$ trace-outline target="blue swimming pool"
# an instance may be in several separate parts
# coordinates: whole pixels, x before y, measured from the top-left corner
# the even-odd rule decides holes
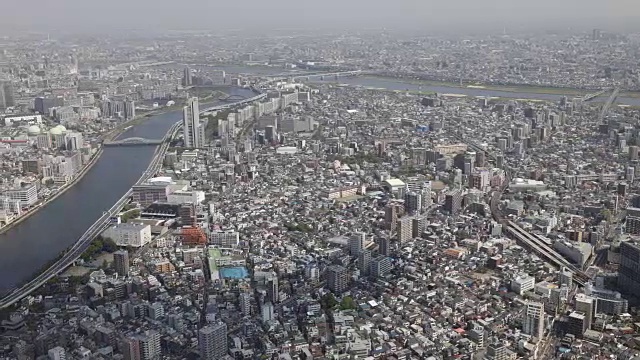
[[[244,267],[224,267],[226,268],[221,268],[219,269],[219,273],[221,278],[232,279],[239,279],[248,278],[249,274],[248,270]]]

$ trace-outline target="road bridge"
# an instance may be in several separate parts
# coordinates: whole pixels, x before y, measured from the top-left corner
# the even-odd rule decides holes
[[[267,96],[266,93],[262,93],[255,96],[231,103],[222,105],[218,105],[207,108],[201,111],[201,116],[206,116],[214,112],[226,109],[232,108],[264,99]]]
[[[592,100],[612,90],[611,88],[608,88],[604,89],[595,93],[585,95],[582,99],[582,101],[587,102]]]
[[[103,146],[109,147],[112,146],[153,146],[160,145],[163,141],[163,139],[149,139],[138,137],[132,137],[119,140],[107,140],[103,141]]]
[[[603,107],[599,116],[599,122],[600,124],[604,122],[604,119],[609,109],[613,104],[617,98],[618,94],[619,96],[620,89],[616,87],[613,91],[609,98],[607,100]]]
[[[231,95],[223,96],[219,97],[218,100],[223,101],[231,102],[235,102],[240,101],[245,99],[245,97],[241,95],[235,94],[229,94]]]
[[[312,78],[319,78],[323,80],[330,77],[337,79],[340,77],[346,77],[363,75],[365,73],[360,70],[356,70],[352,71],[328,72],[306,73],[286,74],[276,75],[272,75],[268,77],[273,81],[283,81],[287,80],[291,81],[302,80],[308,81]]]

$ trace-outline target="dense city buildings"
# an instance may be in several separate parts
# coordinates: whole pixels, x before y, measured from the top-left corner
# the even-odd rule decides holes
[[[100,235],[38,287],[5,307],[0,323],[0,357],[49,359],[474,359],[631,358],[637,351],[640,246],[639,123],[637,92],[636,35],[617,35],[600,30],[564,35],[447,38],[351,33],[339,36],[314,34],[248,38],[237,36],[178,34],[135,42],[39,41],[2,45],[0,68],[10,81],[0,81],[0,145],[4,177],[0,189],[0,224],[7,227],[73,182],[95,155],[125,153],[128,159],[152,157],[153,169],[129,174],[129,183],[115,185],[131,190],[112,215],[112,203],[99,205],[105,221],[96,226]],[[145,127],[157,117],[177,124],[166,138],[150,144]],[[124,160],[109,169],[118,174],[131,163]],[[120,140],[111,140],[109,132],[122,133]],[[59,258],[74,252],[73,244]]]

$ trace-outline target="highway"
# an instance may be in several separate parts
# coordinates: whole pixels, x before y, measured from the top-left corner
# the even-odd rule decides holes
[[[613,104],[617,98],[619,94],[620,90],[620,88],[614,88],[612,93],[603,106],[598,120],[599,124],[603,123],[607,113],[609,109]]]
[[[584,102],[590,101],[612,90],[613,89],[608,88],[606,89],[604,89],[595,93],[589,94],[584,96],[582,99]]]
[[[231,103],[222,105],[218,105],[201,110],[201,115],[206,116],[216,111],[227,109],[239,106],[244,104],[254,102],[266,98],[267,94],[265,93],[261,93],[249,98],[245,99]],[[254,91],[258,91],[254,88],[253,89]]]

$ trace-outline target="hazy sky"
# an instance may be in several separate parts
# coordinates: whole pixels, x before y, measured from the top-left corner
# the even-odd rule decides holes
[[[160,30],[171,29],[209,29],[257,27],[272,29],[314,27],[334,28],[350,27],[423,29],[428,30],[501,28],[505,26],[518,26],[543,29],[548,27],[559,28],[572,26],[585,27],[617,28],[622,24],[640,24],[640,0],[67,0],[0,0],[0,30],[14,29],[25,30],[70,30],[100,32],[119,28]]]

